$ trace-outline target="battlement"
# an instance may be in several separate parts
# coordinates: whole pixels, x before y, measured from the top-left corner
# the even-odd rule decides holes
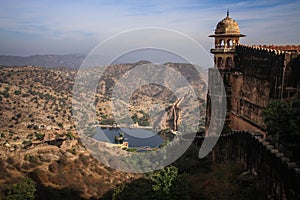
[[[282,55],[286,53],[295,53],[300,54],[300,45],[249,45],[239,44],[236,46],[241,47],[243,47],[247,49],[250,49],[260,51],[267,53],[273,53],[276,55]]]
[[[261,53],[265,53],[277,55],[283,55],[285,52],[281,50],[267,48],[259,45],[250,45],[238,44],[237,47],[238,48],[246,50],[249,50],[254,52],[256,51],[260,51]]]
[[[300,45],[257,45],[258,47],[266,49],[278,50],[282,51],[291,52],[299,52],[300,54]]]

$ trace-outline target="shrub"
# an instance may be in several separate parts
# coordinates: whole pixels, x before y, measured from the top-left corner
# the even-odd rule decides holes
[[[2,91],[2,95],[6,98],[9,98],[9,94],[7,90],[6,89],[3,93]]]
[[[9,189],[7,190],[5,195],[7,200],[33,200],[35,199],[36,187],[36,183],[31,179],[27,177],[25,177],[22,179],[17,183],[9,187]]]
[[[67,150],[74,155],[76,155],[76,151],[77,153],[76,148],[70,148],[72,149]]]
[[[35,132],[35,136],[37,140],[43,140],[45,136],[45,134],[41,134],[37,132]]]
[[[63,128],[63,123],[59,122],[58,121],[57,125],[62,128]]]
[[[74,136],[72,132],[70,131],[69,130],[66,134],[67,138],[70,139],[74,139]]]
[[[19,90],[17,90],[15,91],[14,92],[15,95],[20,95],[21,93],[21,91]]]

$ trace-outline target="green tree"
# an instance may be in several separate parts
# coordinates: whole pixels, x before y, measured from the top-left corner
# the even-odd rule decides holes
[[[277,101],[272,101],[267,105],[262,114],[263,116],[264,122],[267,126],[267,130],[269,131],[269,134],[275,138],[275,142],[286,143],[286,144],[291,143],[295,143],[298,147],[297,141],[300,141],[300,100],[295,100],[289,103],[287,102],[276,100]]]
[[[31,179],[27,177],[25,177],[22,179],[17,183],[11,186],[6,192],[6,199],[9,200],[34,200],[35,198],[36,186],[35,182]]]
[[[112,199],[115,200],[126,200],[128,199],[133,200],[137,200],[141,199],[146,200],[150,199],[161,200],[189,200],[189,185],[186,179],[186,174],[180,174],[178,170],[175,166],[170,166],[156,172],[144,178],[138,179],[132,182],[125,183],[115,188]]]
[[[154,193],[153,198],[159,200],[165,200],[174,199],[172,200],[181,199],[188,199],[189,188],[188,183],[186,180],[186,175],[184,174],[179,174],[178,169],[174,166],[170,166],[158,171],[151,176],[152,185],[152,189]]]
[[[291,111],[291,107],[289,103],[282,101],[278,100],[274,100],[269,103],[263,111],[262,115],[263,117],[264,122],[267,126],[267,130],[268,130],[270,135],[275,136],[277,143],[278,141],[280,136],[290,131],[290,125]]]
[[[112,200],[129,200],[127,199],[134,200],[141,200],[139,199],[148,200],[152,200],[152,193],[151,182],[149,179],[141,178],[142,179],[133,180],[135,181],[125,183],[115,188],[112,196]]]

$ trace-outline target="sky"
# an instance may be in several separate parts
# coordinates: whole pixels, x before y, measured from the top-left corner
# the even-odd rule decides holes
[[[207,36],[213,33],[218,22],[226,17],[227,8],[230,10],[230,16],[238,22],[242,33],[248,36],[241,39],[241,43],[248,44],[300,44],[300,0],[246,0],[242,1],[230,0],[127,0],[120,1],[114,0],[28,0],[0,0],[0,54],[25,56],[37,54],[88,54],[99,43],[114,35],[127,30],[144,27],[158,27],[176,30],[187,35],[199,43],[208,51],[213,47],[213,39]]]

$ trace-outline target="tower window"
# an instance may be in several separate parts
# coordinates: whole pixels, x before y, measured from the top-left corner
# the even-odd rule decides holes
[[[218,57],[217,67],[219,68],[223,68],[224,66],[224,61],[222,57]]]
[[[220,47],[224,47],[224,40],[222,38],[220,41]]]
[[[232,68],[233,66],[233,59],[231,57],[227,57],[226,59],[226,63],[225,67],[228,68]]]
[[[233,45],[233,43],[231,39],[230,39],[228,40],[227,41],[227,47],[232,47]]]

